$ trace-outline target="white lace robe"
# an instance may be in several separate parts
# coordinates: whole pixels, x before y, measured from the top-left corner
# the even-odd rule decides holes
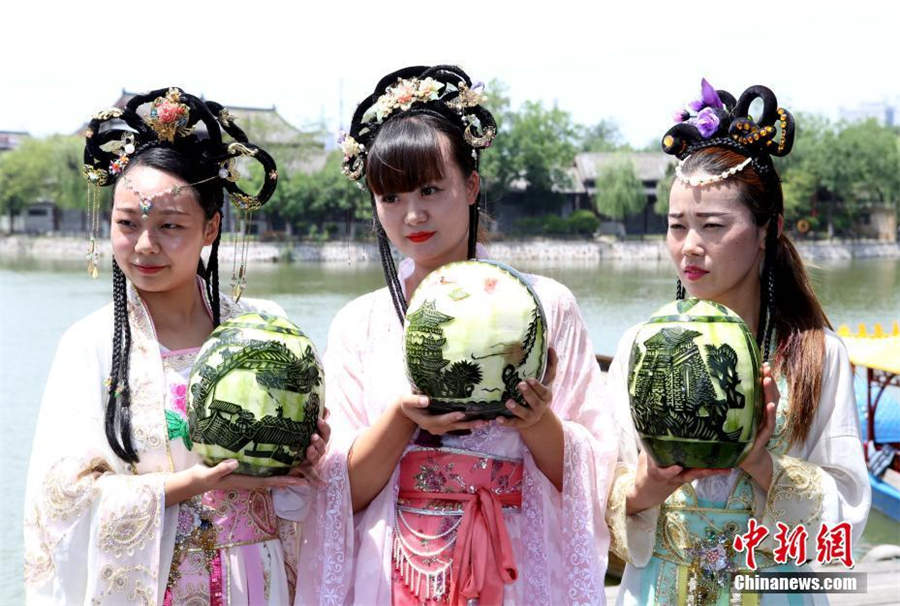
[[[610,415],[600,401],[602,380],[592,345],[574,297],[565,286],[541,276],[528,276],[544,307],[549,327],[549,340],[559,359],[551,407],[563,422],[565,438],[563,490],[559,493],[535,464],[516,430],[492,424],[467,436],[444,436],[443,445],[525,460],[521,511],[504,513],[519,573],[518,580],[505,588],[504,604],[604,604],[604,581],[609,543],[604,513],[616,456],[616,440]],[[372,424],[400,395],[410,393],[402,350],[402,328],[386,289],[377,290],[348,303],[332,322],[325,358],[328,405],[332,412],[335,447],[347,451],[357,435]],[[356,515],[356,546],[353,584],[349,602],[356,604],[391,604],[391,549],[395,516],[397,469],[391,479],[365,510]]]
[[[105,380],[109,373],[112,344],[112,304],[73,324],[61,338],[45,389],[37,424],[27,479],[24,521],[25,593],[29,604],[162,604],[172,560],[179,506],[165,507],[165,480],[169,473],[192,465],[199,459],[182,448],[171,448],[164,411],[166,384],[160,350],[149,314],[133,287],[128,284],[128,309],[132,332],[130,375],[133,443],[141,460],[135,466],[127,465],[110,450],[104,430]],[[296,601],[299,605],[315,603],[326,587],[319,564],[332,547],[342,553],[352,538],[349,520],[337,518],[325,531],[319,527],[335,500],[350,502],[344,467],[327,458],[323,464],[327,487],[321,491],[275,491],[275,504],[282,541],[266,541],[265,556],[273,561],[268,590],[270,604],[289,604],[286,560],[300,579]],[[246,603],[239,550],[226,549],[230,603]],[[271,302],[233,304],[228,296],[221,295],[221,316],[223,320],[253,308],[280,313]],[[308,519],[301,538],[299,520]]]

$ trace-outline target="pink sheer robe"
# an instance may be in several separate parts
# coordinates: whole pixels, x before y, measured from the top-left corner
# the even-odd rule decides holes
[[[565,286],[542,276],[528,276],[544,307],[548,323],[550,344],[557,351],[559,363],[553,387],[553,412],[563,421],[565,438],[563,491],[559,492],[539,470],[516,430],[492,424],[465,436],[443,436],[443,446],[499,456],[523,458],[522,510],[503,512],[518,570],[518,580],[504,588],[504,604],[604,604],[604,579],[610,538],[604,517],[617,451],[612,419],[601,403],[602,380],[592,345],[574,297]],[[359,433],[367,428],[401,395],[410,393],[402,352],[403,331],[386,288],[363,295],[345,306],[333,320],[324,361],[334,446],[347,452]],[[349,602],[356,604],[391,604],[392,552],[398,485],[396,468],[390,482],[366,509],[355,515],[355,565]]]

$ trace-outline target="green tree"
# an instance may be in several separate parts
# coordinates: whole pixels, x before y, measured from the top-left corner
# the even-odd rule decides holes
[[[310,173],[297,171],[286,180],[279,195],[278,205],[279,211],[284,218],[300,228],[314,226],[317,232],[322,232],[328,222],[352,221],[370,219],[372,210],[367,195],[341,173],[342,156],[340,151],[333,151],[327,157],[324,165],[320,170]]]
[[[628,145],[624,143],[623,138],[617,124],[611,120],[603,120],[592,126],[582,126],[578,127],[579,139],[579,150],[583,152],[606,152],[631,149]]]
[[[626,215],[643,210],[648,202],[641,182],[637,177],[633,163],[628,158],[619,158],[602,167],[598,173],[596,181],[596,193],[595,202],[598,213],[617,220],[623,220]]]
[[[489,93],[487,105],[497,121],[500,134],[484,155],[481,170],[486,179],[488,196],[492,200],[498,200],[511,191],[525,187],[523,205],[532,214],[557,208],[563,199],[557,192],[571,185],[569,170],[573,163],[577,147],[578,130],[568,113],[557,108],[546,109],[540,102],[525,101],[517,111],[512,111],[503,85],[495,81],[488,88]]]

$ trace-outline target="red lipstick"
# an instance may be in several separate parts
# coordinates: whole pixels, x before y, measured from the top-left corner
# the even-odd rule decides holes
[[[708,271],[696,266],[690,265],[685,267],[683,271],[686,278],[691,281],[696,281],[700,279],[710,272]]]
[[[415,243],[421,243],[427,241],[437,232],[433,231],[422,231],[420,232],[415,232],[406,236],[406,238]]]
[[[143,274],[149,275],[157,273],[163,269],[164,269],[164,266],[152,266],[133,264],[137,271]]]

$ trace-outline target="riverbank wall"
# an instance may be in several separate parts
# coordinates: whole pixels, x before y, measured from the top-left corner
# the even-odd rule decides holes
[[[659,261],[669,258],[663,239],[618,241],[612,240],[576,240],[530,239],[526,240],[507,240],[490,243],[488,247],[491,258],[503,261],[556,262],[584,262],[609,260]],[[255,262],[378,262],[377,246],[371,242],[332,241],[321,243],[251,242],[248,251],[248,260]],[[0,236],[0,259],[38,259],[59,261],[84,259],[87,249],[87,239],[68,237],[29,236]],[[829,241],[802,241],[795,243],[806,261],[850,260],[856,258],[900,258],[900,243],[871,240],[833,240]],[[235,244],[226,241],[220,245],[220,261],[230,263],[235,253]],[[110,257],[111,245],[107,240],[99,243],[101,256]]]

